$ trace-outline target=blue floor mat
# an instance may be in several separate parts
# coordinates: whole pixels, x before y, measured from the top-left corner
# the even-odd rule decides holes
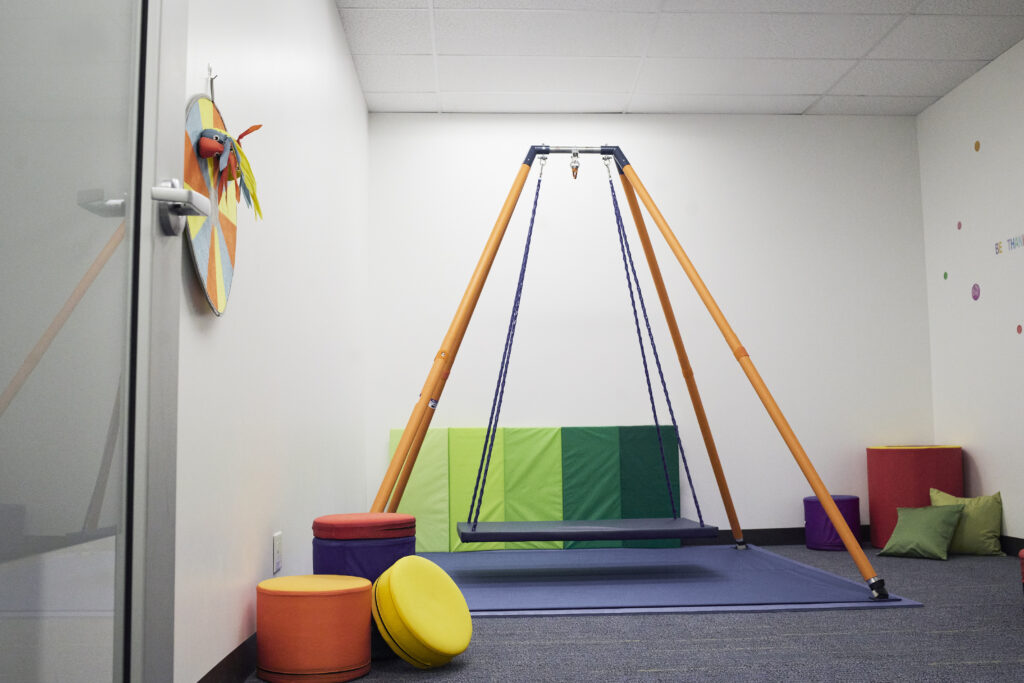
[[[873,600],[866,584],[839,577],[753,546],[741,551],[730,545],[645,549],[618,548],[553,550],[505,550],[451,553],[427,553],[423,555],[442,567],[459,586],[474,616],[510,616],[634,612],[700,612],[832,609],[921,606],[916,602],[892,595],[886,600]]]

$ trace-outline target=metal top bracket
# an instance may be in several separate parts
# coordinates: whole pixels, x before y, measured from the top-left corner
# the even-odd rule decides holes
[[[576,159],[579,154],[593,154],[613,156],[620,171],[629,163],[621,149],[617,146],[586,147],[535,145],[530,147],[529,151],[525,158],[523,163],[530,166],[538,155],[559,154],[570,154]]]

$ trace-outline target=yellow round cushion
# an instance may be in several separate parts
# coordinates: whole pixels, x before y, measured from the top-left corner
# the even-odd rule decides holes
[[[468,648],[472,633],[472,621],[466,601],[455,583],[441,567],[423,557],[413,555],[401,558],[380,576],[373,584],[372,614],[381,634],[390,647],[404,660],[419,668],[426,669],[443,665]]]

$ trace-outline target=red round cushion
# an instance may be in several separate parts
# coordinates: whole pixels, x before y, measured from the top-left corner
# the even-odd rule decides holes
[[[316,538],[345,540],[354,539],[395,538],[415,535],[415,516],[407,514],[406,513],[352,513],[327,515],[316,518],[313,523],[313,533]]]

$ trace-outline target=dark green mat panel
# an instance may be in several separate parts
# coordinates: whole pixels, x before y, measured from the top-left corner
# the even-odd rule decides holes
[[[659,445],[657,430],[652,426],[631,426],[619,428],[619,441],[622,518],[648,518],[671,517],[672,511],[665,485],[665,475]],[[662,426],[661,433],[669,479],[671,484],[677,512],[679,508],[679,460],[676,436],[672,426]],[[679,542],[670,540],[623,541],[624,547],[678,547]]]
[[[504,451],[505,479],[505,521],[559,521],[563,519],[562,480],[562,457],[561,430],[557,428],[502,428]],[[507,549],[562,549],[562,541],[525,541],[506,543]]]
[[[464,544],[459,539],[455,525],[460,521],[467,521],[486,433],[486,428],[449,428],[448,435],[449,474],[448,479],[449,527],[449,551],[505,549],[506,544],[501,542]],[[505,521],[504,441],[503,430],[499,429],[495,437],[479,521]]]
[[[622,519],[619,443],[619,427],[565,427],[561,429],[562,453],[562,476],[563,520]],[[622,541],[566,541],[565,548],[622,547]]]
[[[427,430],[414,468],[397,511],[416,516],[416,552],[447,552],[449,548],[448,455],[448,428]],[[393,454],[404,429],[393,429],[390,433],[389,453]]]

